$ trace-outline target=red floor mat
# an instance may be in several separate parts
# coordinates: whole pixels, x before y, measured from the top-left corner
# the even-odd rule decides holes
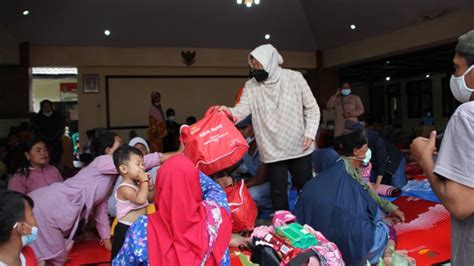
[[[451,255],[450,250],[450,215],[446,209],[440,204],[412,197],[401,197],[393,202],[393,203],[400,207],[400,210],[404,212],[406,216],[406,220],[404,224],[399,224],[395,226],[397,231],[398,239],[397,250],[409,250],[409,256],[413,257],[417,262],[417,266],[430,265],[442,262],[450,259]]]
[[[75,242],[74,246],[69,255],[67,263],[65,265],[71,266],[82,265],[110,265],[110,258],[111,254],[104,247],[100,246],[98,240],[86,240],[88,241]]]

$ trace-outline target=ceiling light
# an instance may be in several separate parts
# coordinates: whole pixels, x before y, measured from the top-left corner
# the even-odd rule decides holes
[[[391,79],[390,75],[389,77],[388,75],[385,79],[387,80],[385,81],[390,81]]]
[[[29,10],[25,10],[21,13],[25,16],[26,16],[30,14]]]
[[[258,5],[260,4],[260,0],[236,0],[237,4],[242,5],[240,4],[245,4],[246,6],[250,8],[250,6],[251,8],[253,4]]]
[[[350,24],[350,28],[353,30],[357,29],[356,28],[356,25],[352,24],[351,26]]]
[[[388,61],[387,59],[386,64],[389,65],[390,63],[389,59]]]
[[[426,74],[426,78],[430,78],[430,74]]]
[[[270,34],[266,34],[265,37],[266,40],[269,40],[271,38]]]
[[[110,30],[105,30],[104,33],[107,37],[108,36],[111,34]]]

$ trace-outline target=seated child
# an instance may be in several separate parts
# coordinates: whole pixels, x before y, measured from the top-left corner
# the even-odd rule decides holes
[[[122,146],[113,153],[113,157],[114,163],[118,171],[123,178],[122,182],[119,186],[115,195],[117,202],[116,209],[118,224],[115,228],[112,246],[112,260],[118,254],[123,244],[126,233],[130,225],[136,221],[138,217],[147,213],[148,202],[154,198],[154,186],[149,174],[145,172],[142,152],[136,148],[129,146]]]

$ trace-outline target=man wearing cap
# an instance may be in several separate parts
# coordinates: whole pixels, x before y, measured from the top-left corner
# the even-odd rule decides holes
[[[456,52],[453,61],[455,68],[455,72],[450,81],[450,88],[455,98],[462,103],[449,120],[436,162],[432,159],[435,153],[436,131],[431,132],[429,139],[425,138],[416,138],[411,145],[411,152],[413,157],[420,165],[426,174],[433,190],[441,202],[452,215],[451,228],[451,243],[452,265],[474,265],[474,100],[474,29],[466,34],[460,37],[455,49]]]

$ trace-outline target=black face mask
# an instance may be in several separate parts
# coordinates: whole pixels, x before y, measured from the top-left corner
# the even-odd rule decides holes
[[[268,78],[269,74],[269,73],[262,69],[251,69],[249,73],[249,78],[255,78],[256,81],[259,82],[265,81]]]

